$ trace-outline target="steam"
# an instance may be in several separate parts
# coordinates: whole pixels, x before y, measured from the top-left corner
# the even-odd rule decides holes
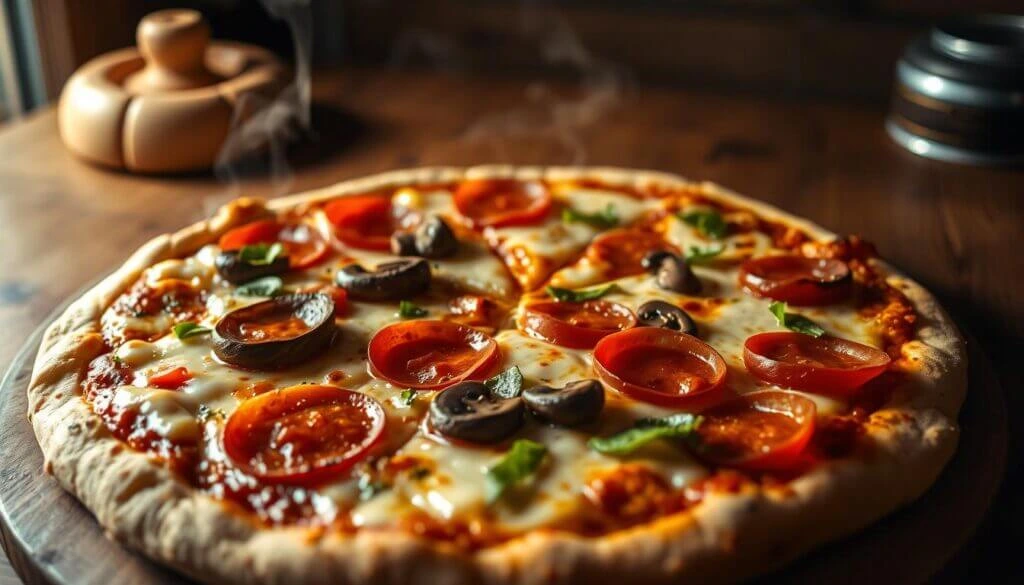
[[[288,192],[293,180],[292,170],[287,160],[287,146],[310,130],[311,112],[311,74],[312,20],[309,0],[260,0],[271,15],[284,21],[290,30],[294,45],[294,79],[275,96],[260,95],[254,92],[243,95],[236,104],[231,129],[214,165],[214,171],[219,180],[228,186],[228,193],[209,197],[204,202],[205,212],[210,213],[228,200],[241,195],[241,178],[257,156],[266,161],[266,171],[272,187],[272,196],[282,195]]]
[[[499,162],[510,162],[506,147],[511,140],[549,136],[566,149],[572,164],[584,164],[588,158],[583,132],[594,125],[622,103],[629,86],[629,79],[625,71],[613,63],[594,56],[584,45],[564,17],[545,14],[524,6],[520,25],[525,36],[537,40],[543,58],[550,65],[567,66],[579,74],[580,97],[573,99],[558,95],[542,82],[533,82],[525,91],[526,105],[510,110],[486,115],[468,128],[462,138],[472,143],[487,143],[494,149]]]

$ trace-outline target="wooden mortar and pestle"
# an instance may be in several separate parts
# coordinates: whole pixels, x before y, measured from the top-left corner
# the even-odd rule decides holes
[[[290,80],[290,72],[274,54],[260,47],[225,41],[210,42],[210,28],[200,13],[194,10],[172,9],[151,13],[141,20],[137,29],[138,48],[121,49],[90,60],[70,77],[59,100],[58,119],[60,134],[66,146],[79,157],[100,165],[142,173],[175,173],[212,168],[234,122],[241,122],[254,113],[252,103],[268,104]],[[262,99],[246,100],[258,94]]]

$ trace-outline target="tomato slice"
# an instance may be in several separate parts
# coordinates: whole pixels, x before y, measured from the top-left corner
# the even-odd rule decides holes
[[[468,379],[483,379],[499,358],[498,346],[494,339],[468,326],[446,321],[428,320],[417,320],[392,324],[378,331],[368,344],[368,356],[371,373],[398,386],[423,390],[440,388]]]
[[[390,238],[395,229],[395,225],[390,198],[382,195],[364,195],[362,196],[343,197],[332,201],[325,205],[324,210],[328,218],[335,228],[335,235],[343,244],[360,249],[384,251],[390,250]]]
[[[229,230],[220,238],[219,245],[222,250],[229,251],[256,244],[282,242],[289,257],[290,268],[299,270],[311,267],[321,261],[329,252],[328,244],[316,229],[304,222],[286,224],[273,220],[260,220]]]
[[[606,233],[595,239],[587,250],[586,255],[593,262],[607,266],[606,275],[609,279],[618,278],[644,273],[645,269],[642,265],[642,259],[650,252],[656,250],[663,250],[677,252],[674,246],[667,243],[661,235],[656,232],[632,229],[618,229]]]
[[[186,367],[176,367],[149,377],[146,384],[150,387],[171,390],[179,389],[194,377]]]
[[[610,335],[598,342],[594,350],[595,368],[603,381],[622,393],[639,400],[661,406],[699,408],[706,406],[716,399],[727,372],[725,360],[714,348],[693,336],[662,328],[638,327]]]
[[[369,396],[331,386],[313,385],[299,385],[258,395],[241,403],[225,424],[223,435],[223,444],[226,454],[245,472],[267,482],[306,485],[316,485],[337,476],[365,457],[373,446],[381,439],[386,422],[385,412],[380,404]]]
[[[715,464],[755,471],[784,470],[803,464],[801,456],[815,430],[816,406],[812,400],[794,393],[779,391],[764,391],[745,395],[716,406],[701,413],[703,420],[697,431],[699,438],[698,456]]]
[[[849,296],[852,289],[852,276],[848,266],[840,260],[825,258],[810,258],[792,255],[776,255],[748,260],[742,264],[740,272],[740,283],[746,291],[755,295],[802,306],[823,305],[839,302]]]
[[[554,344],[570,348],[587,349],[594,347],[601,339],[611,334],[631,328],[636,325],[636,317],[628,308],[621,304],[598,300],[579,303],[575,302],[544,301],[528,305],[524,308],[520,326],[525,333],[535,338]]]
[[[497,180],[471,180],[460,183],[454,195],[454,203],[460,214],[471,222],[472,227],[495,227],[515,225],[526,225],[536,223],[546,217],[552,207],[552,197],[547,188],[539,182],[533,181]]]
[[[884,352],[866,345],[835,337],[825,336],[817,338],[794,332],[767,332],[750,336],[744,343],[744,362],[748,370],[761,380],[783,387],[822,393],[843,393],[858,388],[885,371],[892,359]]]

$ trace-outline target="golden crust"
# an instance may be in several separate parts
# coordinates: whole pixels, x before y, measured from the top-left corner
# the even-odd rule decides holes
[[[921,320],[916,340],[904,346],[904,356],[918,364],[914,396],[899,396],[869,419],[868,436],[877,447],[869,460],[844,460],[824,465],[790,483],[791,490],[711,495],[691,511],[597,539],[541,531],[471,555],[401,533],[369,532],[312,539],[300,528],[265,530],[177,480],[171,472],[113,438],[80,397],[82,377],[89,362],[103,350],[98,325],[101,312],[149,266],[160,260],[190,254],[228,229],[262,215],[342,195],[381,187],[492,177],[600,180],[614,185],[639,186],[650,184],[696,187],[713,198],[803,229],[820,239],[834,235],[813,224],[711,184],[691,183],[669,174],[608,168],[486,166],[466,169],[430,168],[384,173],[269,202],[241,199],[228,204],[213,218],[148,242],[117,270],[71,306],[45,333],[29,388],[29,416],[45,457],[47,470],[92,511],[112,539],[209,583],[412,584],[517,584],[585,582],[591,585],[621,581],[626,576],[638,583],[733,582],[777,567],[818,545],[855,531],[920,495],[931,485],[955,449],[958,431],[954,421],[966,391],[965,345],[950,319],[927,291],[881,262],[877,266],[913,303]]]

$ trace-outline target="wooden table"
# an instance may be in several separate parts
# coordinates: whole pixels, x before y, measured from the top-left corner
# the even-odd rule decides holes
[[[128,175],[90,167],[70,157],[58,140],[54,110],[46,109],[0,132],[0,354],[3,367],[44,316],[77,288],[117,266],[129,252],[151,237],[207,215],[218,204],[237,194],[273,196],[370,173],[408,166],[497,162],[528,164],[603,164],[658,169],[718,182],[810,218],[840,233],[858,233],[875,242],[883,254],[939,295],[994,358],[1005,388],[1020,388],[1021,377],[1009,363],[1024,347],[1024,297],[1021,293],[1024,255],[1015,250],[1024,235],[1024,172],[963,167],[921,160],[891,144],[882,128],[885,107],[717,95],[678,89],[632,88],[624,94],[580,96],[570,88],[501,78],[473,79],[396,72],[352,71],[322,73],[315,82],[314,138],[291,150],[292,175],[281,179],[250,172],[229,186],[208,175],[165,178]],[[1007,559],[1013,558],[1003,537],[983,537],[986,558],[1005,546]],[[1010,514],[999,514],[989,531],[997,532],[1014,524]],[[18,582],[5,564],[1,564],[0,585]],[[1011,413],[1021,401],[1010,392]]]

